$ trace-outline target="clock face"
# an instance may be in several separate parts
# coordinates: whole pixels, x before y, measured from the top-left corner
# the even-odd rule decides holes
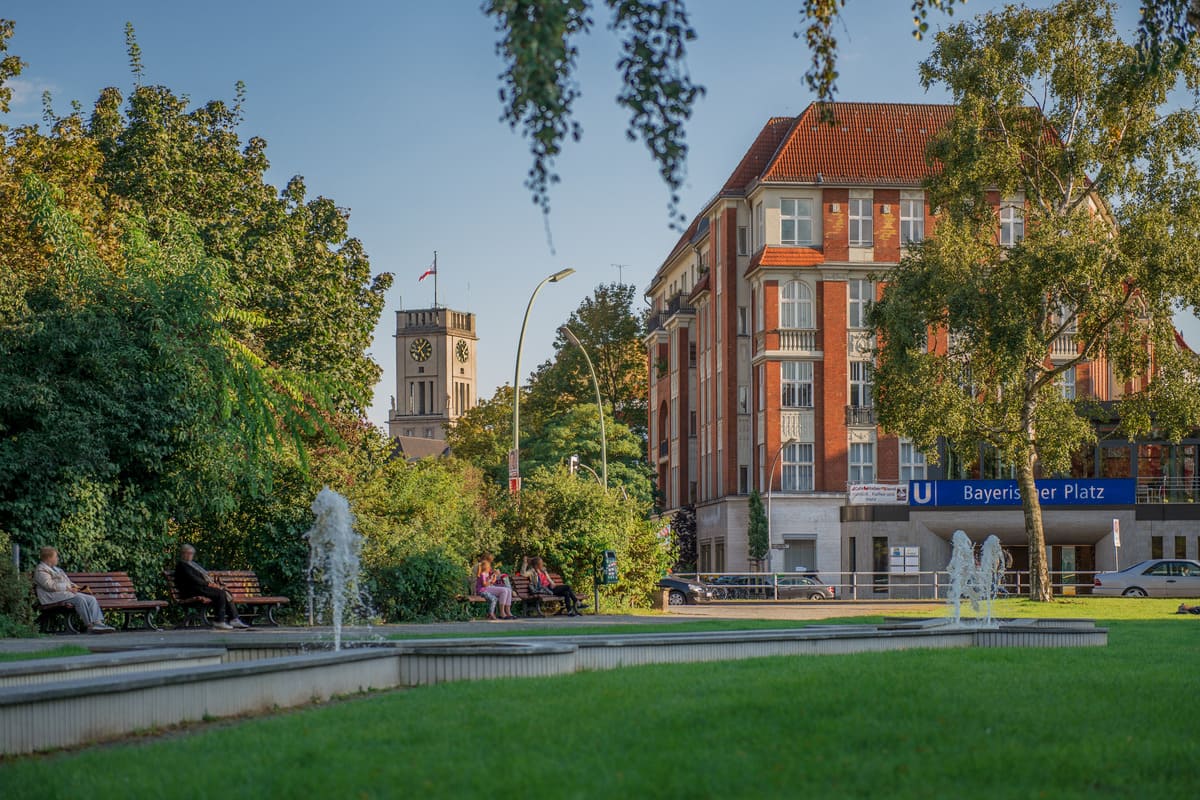
[[[418,338],[411,343],[410,348],[410,355],[413,360],[419,362],[423,362],[429,359],[432,353],[432,345],[426,338]]]
[[[469,347],[466,341],[460,340],[456,345],[455,351],[457,357],[460,362],[465,363],[469,357]]]

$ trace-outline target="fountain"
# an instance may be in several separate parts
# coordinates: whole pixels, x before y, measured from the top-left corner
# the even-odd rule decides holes
[[[952,556],[947,568],[950,582],[949,599],[952,610],[951,624],[961,624],[961,603],[963,596],[967,597],[974,611],[979,614],[982,604],[985,608],[985,615],[980,624],[986,627],[994,627],[993,604],[999,591],[1005,568],[1005,561],[1002,548],[997,537],[992,535],[985,540],[980,557],[976,558],[974,546],[963,530],[956,530],[952,538]]]
[[[311,507],[316,519],[311,529],[304,535],[310,546],[308,577],[311,598],[314,580],[319,576],[326,585],[332,616],[335,650],[340,650],[343,618],[348,600],[352,605],[359,600],[359,558],[361,550],[361,536],[354,531],[354,518],[346,498],[326,486],[318,494]]]

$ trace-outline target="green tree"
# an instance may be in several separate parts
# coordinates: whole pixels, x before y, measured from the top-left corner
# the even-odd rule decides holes
[[[748,545],[748,555],[751,561],[760,563],[765,560],[769,549],[769,527],[762,500],[757,490],[750,493],[749,502],[747,537]]]
[[[601,445],[598,410],[594,402],[574,406],[548,419],[527,441],[528,451],[523,468],[531,471],[539,466],[553,468],[564,463],[573,455],[578,455],[582,463],[598,474],[603,472],[601,461]],[[649,504],[653,498],[652,474],[645,460],[644,442],[624,425],[615,421],[606,408],[606,424],[608,484],[612,491],[624,491],[639,502]],[[592,476],[581,469],[581,478],[592,481]]]
[[[592,295],[584,299],[566,322],[591,359],[604,404],[611,405],[614,417],[644,439],[646,433],[648,393],[645,352],[642,342],[644,324],[634,309],[636,287],[631,284],[610,283],[597,286]],[[531,378],[528,409],[535,418],[546,420],[572,406],[595,401],[595,389],[583,353],[560,331],[555,341],[555,356],[540,365]]]
[[[1200,127],[1195,106],[1164,113],[1168,94],[1182,78],[1195,99],[1200,70],[1195,42],[1172,71],[1145,72],[1137,47],[1118,38],[1111,4],[1103,0],[1067,0],[1046,11],[1011,7],[942,32],[921,71],[924,86],[945,85],[959,108],[928,154],[943,167],[930,181],[930,204],[943,210],[935,233],[888,274],[884,296],[870,313],[881,343],[876,381],[879,422],[884,429],[912,438],[928,453],[939,436],[960,443],[987,442],[1017,468],[1031,561],[1031,598],[1051,599],[1036,475],[1067,472],[1071,454],[1096,435],[1086,414],[1057,386],[1065,371],[1102,356],[1121,381],[1134,380],[1145,387],[1119,399],[1121,425],[1130,437],[1145,436],[1152,428],[1175,440],[1200,422],[1199,366],[1193,356],[1175,346],[1172,316],[1181,297],[1194,309],[1200,301],[1200,181],[1196,164]],[[1002,245],[990,199],[998,194],[1024,213],[1024,238]],[[1052,345],[1070,341],[1069,358],[1050,360]],[[949,346],[929,347],[931,335],[945,336]]]
[[[446,431],[446,439],[455,457],[470,463],[499,483],[507,483],[507,454],[512,446],[512,387],[506,384],[499,387],[491,398],[482,401],[462,415],[453,426],[449,426]],[[521,422],[523,435],[532,430],[530,416],[523,413]]]

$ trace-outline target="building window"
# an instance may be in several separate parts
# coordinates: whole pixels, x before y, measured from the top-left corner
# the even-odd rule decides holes
[[[1174,554],[1174,558],[1181,559],[1186,559],[1186,538],[1183,536],[1176,536],[1174,539],[1175,549]]]
[[[748,467],[744,465],[738,466],[738,494],[749,494],[749,478]]]
[[[873,243],[873,221],[872,198],[849,198],[849,246],[871,247]]]
[[[789,281],[783,285],[780,301],[780,314],[779,327],[787,329],[794,328],[813,329],[813,303],[812,292],[806,284],[800,281]]]
[[[790,199],[786,198],[781,200],[780,233],[780,240],[782,245],[807,245],[813,242],[813,203],[811,199]]]
[[[1058,385],[1064,399],[1071,401],[1075,400],[1076,396],[1076,368],[1073,366],[1064,370],[1059,376]]]
[[[872,537],[872,574],[873,593],[887,593],[889,580],[889,554],[888,537]]]
[[[924,238],[924,203],[923,194],[919,192],[902,192],[900,204],[900,232],[902,245],[922,242]]]
[[[1012,246],[1020,242],[1024,236],[1023,204],[1022,200],[1010,200],[1002,204],[1000,210],[1000,245],[1005,246]]]
[[[744,256],[749,254],[749,231],[747,226],[739,226],[737,229],[737,251],[739,256]]]
[[[874,469],[874,443],[850,443],[849,448],[849,483],[870,483],[874,481],[875,474]]]
[[[749,413],[749,387],[746,385],[738,385],[738,413],[747,414]]]
[[[744,336],[749,334],[749,329],[748,308],[745,306],[739,306],[737,309],[737,315],[738,335]]]
[[[848,327],[854,329],[862,329],[867,327],[867,311],[874,298],[874,285],[872,281],[861,279],[849,279],[848,284]]]
[[[758,383],[757,387],[758,401],[758,410],[762,412],[765,408],[765,368],[763,365],[759,365],[758,370]]]
[[[782,473],[781,490],[787,492],[802,492],[813,491],[814,461],[814,447],[812,443],[802,444],[798,443],[785,446],[782,451],[781,459],[782,465]]]
[[[1163,536],[1152,536],[1150,537],[1151,547],[1150,557],[1156,559],[1163,558]]]
[[[927,476],[927,465],[924,453],[910,440],[901,438],[899,444],[899,458],[900,480],[902,484],[912,480],[924,480]]]
[[[813,408],[813,363],[806,361],[785,361],[780,363],[781,373],[781,406],[785,408]]]
[[[765,243],[765,213],[763,203],[759,202],[755,207],[755,249],[761,249]]]
[[[873,406],[873,374],[871,362],[861,361],[852,361],[849,365],[849,405],[853,407],[868,408]]]

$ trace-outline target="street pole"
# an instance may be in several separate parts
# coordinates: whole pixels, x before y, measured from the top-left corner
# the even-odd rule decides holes
[[[775,467],[784,448],[793,444],[799,444],[798,440],[794,438],[790,438],[781,444],[777,450],[771,464],[767,478],[768,485],[767,500],[767,516],[768,550],[767,557],[769,566],[771,561],[770,553],[772,540],[772,499]]]
[[[602,471],[603,479],[602,484],[607,492],[608,484],[606,434],[605,427],[605,417],[600,389],[594,367],[586,350],[579,339],[568,326],[564,325],[559,327],[559,332],[573,344],[579,348],[584,356],[595,388],[600,424],[600,430],[602,453]]]
[[[516,354],[513,388],[513,447],[509,455],[510,493],[518,493],[520,489],[519,454],[519,411],[520,369],[523,341],[529,316],[534,300],[541,289],[548,282],[555,283],[569,276],[576,271],[572,268],[565,268],[543,279],[535,288],[528,303],[522,323]]]

